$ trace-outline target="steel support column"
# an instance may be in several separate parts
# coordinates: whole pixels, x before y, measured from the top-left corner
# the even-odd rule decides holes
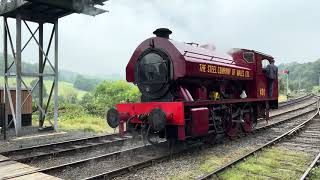
[[[54,65],[55,76],[54,79],[54,128],[57,132],[58,128],[58,71],[59,73],[58,68],[58,18],[55,22],[54,26],[55,36],[55,40],[54,57],[55,60]]]
[[[39,81],[38,88],[39,100],[39,104],[44,110],[43,105],[43,93],[44,95],[43,86],[43,76],[40,75],[43,74],[44,69],[43,62],[43,55],[42,51],[43,47],[43,23],[39,23]],[[39,127],[43,127],[44,119],[44,115],[41,110],[40,112],[39,110]]]
[[[22,83],[21,68],[21,27],[21,15],[19,14],[17,14],[16,19],[16,63],[15,61],[16,67],[16,120],[15,124],[16,136],[18,136],[20,135],[21,127],[22,111],[21,104],[21,87]]]
[[[23,105],[27,102],[28,97],[32,97],[39,111],[39,130],[48,130],[52,128],[42,128],[46,118],[53,128],[58,131],[58,79],[59,81],[58,70],[58,19],[76,12],[87,14],[94,16],[106,12],[105,10],[94,7],[97,5],[101,5],[108,0],[103,0],[96,2],[79,3],[75,1],[66,2],[65,0],[41,0],[33,1],[11,0],[0,0],[0,15],[4,17],[5,24],[4,33],[4,58],[6,62],[5,65],[5,77],[6,112],[12,112],[12,115],[16,131],[16,135],[20,135],[21,122]],[[22,59],[21,54],[32,39],[38,44],[37,50],[39,54],[39,68],[36,73],[25,72],[21,72]],[[47,103],[43,103],[44,77],[52,77],[53,81]],[[48,24],[49,25],[54,24],[47,49],[44,51],[43,26]],[[13,38],[11,37],[10,28],[7,22],[8,16],[16,20],[16,44],[13,43]],[[16,104],[14,105],[11,95],[8,80],[11,77],[16,79]],[[21,30],[22,20],[31,36],[23,46],[21,46]],[[31,87],[23,80],[23,77],[32,77],[38,80],[35,86]],[[48,116],[51,98],[53,98],[54,123],[51,122]],[[50,61],[49,56],[50,49],[53,38],[55,42],[54,49],[54,63]],[[22,84],[28,92],[27,98],[21,99],[21,88]],[[11,49],[14,62],[8,62],[8,50],[7,44],[9,44]],[[34,32],[27,22],[39,23],[39,27]],[[47,63],[54,73],[46,74],[45,67]],[[34,89],[40,90],[39,91],[36,97],[32,93]],[[16,69],[16,74],[11,69],[15,65]],[[35,35],[39,29],[39,40]]]
[[[5,111],[4,126],[3,124],[4,132],[3,130],[4,136],[5,141],[7,138],[7,134],[8,118],[9,104],[9,100],[8,95],[6,90],[9,88],[7,87],[8,81],[8,75],[7,77],[8,69],[8,41],[7,36],[6,21],[7,18],[5,16],[3,19],[3,44],[4,42],[3,47],[4,65],[4,81],[5,83],[3,93],[4,97]]]

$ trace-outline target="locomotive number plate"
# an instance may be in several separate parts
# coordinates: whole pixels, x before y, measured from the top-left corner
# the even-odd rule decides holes
[[[266,95],[266,91],[265,88],[260,88],[259,92],[260,96],[265,96]]]

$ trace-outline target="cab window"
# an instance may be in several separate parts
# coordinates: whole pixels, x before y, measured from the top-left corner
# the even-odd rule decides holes
[[[254,61],[254,53],[252,52],[244,52],[243,55],[243,59],[248,63],[253,63]]]
[[[265,68],[266,68],[269,63],[269,60],[265,59],[261,61],[263,62],[261,63],[262,65],[263,70]]]

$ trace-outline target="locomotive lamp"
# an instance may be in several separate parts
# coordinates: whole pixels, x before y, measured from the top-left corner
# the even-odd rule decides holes
[[[115,128],[119,126],[120,120],[120,115],[118,111],[114,108],[112,108],[108,110],[106,118],[107,120],[108,125],[112,128]]]
[[[166,118],[167,120],[166,116],[165,112],[164,112],[160,109],[158,108],[156,108],[151,111],[149,116],[148,119],[149,122],[151,127],[154,131],[160,131],[164,129],[166,125]]]
[[[130,115],[127,113],[119,113],[119,112],[116,108],[112,108],[108,110],[106,120],[107,118],[107,122],[110,127],[115,129],[116,128],[119,126],[120,136],[123,136],[125,131],[125,127],[124,125],[129,119]]]

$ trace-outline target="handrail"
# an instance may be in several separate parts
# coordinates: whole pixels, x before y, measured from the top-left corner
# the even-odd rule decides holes
[[[198,53],[189,51],[184,51],[184,52],[183,56],[197,59],[212,61],[218,62],[220,61],[215,61],[214,58],[220,59],[223,60],[230,61],[226,64],[232,64],[236,61],[228,59],[215,56],[213,56],[205,54]],[[210,59],[202,58],[193,56],[187,55],[188,53],[191,54],[199,55],[201,56],[210,57]]]

